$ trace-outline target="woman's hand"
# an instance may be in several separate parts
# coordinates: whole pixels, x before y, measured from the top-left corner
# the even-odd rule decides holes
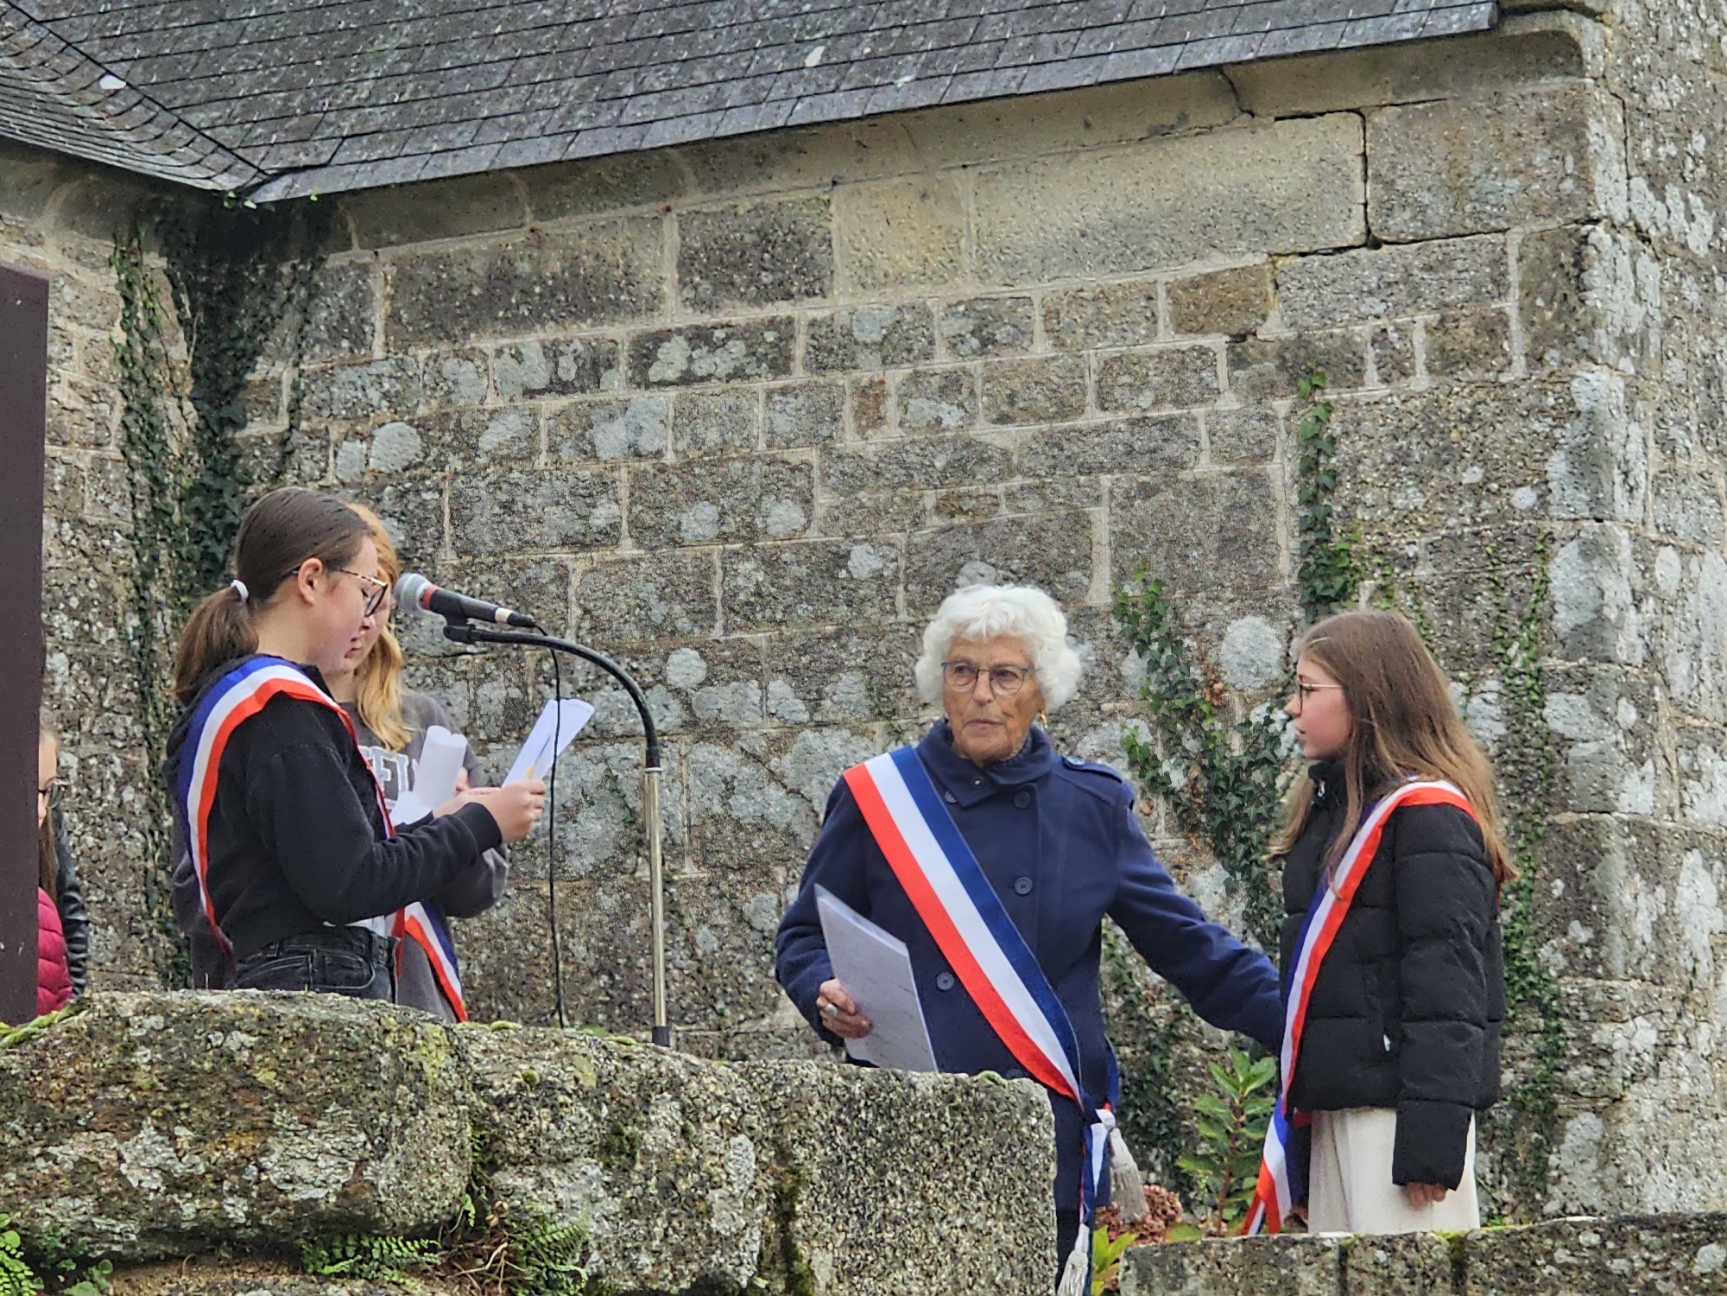
[[[521,840],[527,836],[543,813],[545,800],[545,783],[537,779],[526,779],[500,787],[468,789],[434,812],[439,818],[467,804],[476,803],[484,805],[497,824],[504,842],[509,843]]]
[[[1412,1207],[1419,1209],[1429,1205],[1439,1205],[1444,1201],[1450,1190],[1444,1186],[1436,1184],[1411,1183],[1404,1186],[1404,1190]]]
[[[859,1012],[855,1002],[837,979],[830,979],[821,985],[818,995],[817,1005],[822,1024],[833,1033],[845,1039],[858,1039],[867,1036],[872,1028],[870,1021]]]

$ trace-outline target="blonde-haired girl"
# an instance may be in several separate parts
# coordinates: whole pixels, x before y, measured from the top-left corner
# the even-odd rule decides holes
[[[437,698],[403,688],[404,656],[386,610],[362,634],[344,662],[346,669],[327,678],[331,694],[354,721],[359,743],[392,809],[402,792],[413,788],[427,731],[434,725],[455,731],[456,725]],[[472,917],[498,902],[508,877],[508,859],[502,849],[486,851],[448,886],[422,903],[429,920],[424,940],[404,939],[398,947],[396,1003],[426,1010],[451,1022],[463,1014],[454,948],[443,919]],[[349,505],[368,525],[376,549],[379,576],[393,587],[401,575],[398,555],[382,521],[364,505]],[[470,746],[458,789],[465,789],[479,774],[477,759]]]

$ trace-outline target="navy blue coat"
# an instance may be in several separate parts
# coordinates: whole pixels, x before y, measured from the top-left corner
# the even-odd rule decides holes
[[[1123,776],[1105,766],[1057,756],[1043,731],[1033,728],[1021,756],[981,768],[955,753],[945,719],[927,733],[917,750],[959,829],[1064,1006],[1079,1041],[1082,1083],[1095,1104],[1105,1101],[1115,1059],[1104,1030],[1099,983],[1103,917],[1113,918],[1151,968],[1185,995],[1202,1018],[1220,1028],[1247,1034],[1274,1051],[1280,1041],[1282,1022],[1277,971],[1265,956],[1245,946],[1178,890],[1157,861],[1133,811],[1135,795]],[[832,976],[813,893],[819,884],[908,944],[938,1065],[943,1071],[1027,1076],[953,974],[870,833],[843,779],[829,797],[824,824],[812,849],[798,896],[782,920],[776,940],[776,976],[805,1019],[822,1031],[816,1004],[820,986]],[[1077,1210],[1083,1129],[1077,1105],[1053,1097],[1057,1138],[1056,1209]]]

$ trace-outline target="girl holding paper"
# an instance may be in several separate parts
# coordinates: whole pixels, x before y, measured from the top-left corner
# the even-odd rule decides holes
[[[168,768],[202,910],[219,945],[233,960],[237,988],[315,990],[380,1000],[393,997],[392,936],[378,932],[374,918],[445,892],[488,850],[525,836],[543,811],[544,785],[536,781],[464,792],[400,831],[392,828],[376,778],[360,749],[355,727],[324,685],[325,676],[351,672],[390,588],[380,576],[376,542],[365,520],[332,495],[286,487],[257,500],[242,520],[232,561],[237,578],[196,607],[182,635],[175,671],[175,694],[187,709],[169,739]]]
[[[431,810],[418,776],[428,733],[435,727],[452,734],[457,726],[436,697],[403,688],[404,656],[390,625],[387,602],[345,658],[346,670],[327,679],[331,694],[353,722],[360,747],[394,816],[405,791],[417,790],[419,806]],[[424,923],[423,938],[398,940],[396,1002],[432,1013],[448,1022],[465,1018],[454,951],[444,919],[473,917],[497,903],[507,882],[509,862],[502,848],[485,851],[446,888],[421,902],[425,915],[390,915],[390,927],[404,929],[412,918]],[[349,505],[368,525],[377,553],[380,578],[393,588],[401,574],[398,555],[382,521],[366,506]],[[454,790],[459,793],[479,784],[479,763],[471,747],[457,738],[463,750]]]

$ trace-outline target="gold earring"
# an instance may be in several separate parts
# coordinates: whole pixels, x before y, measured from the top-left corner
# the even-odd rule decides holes
[[[1038,725],[1047,731],[1048,725],[1047,711],[1040,709],[1038,717]]]

